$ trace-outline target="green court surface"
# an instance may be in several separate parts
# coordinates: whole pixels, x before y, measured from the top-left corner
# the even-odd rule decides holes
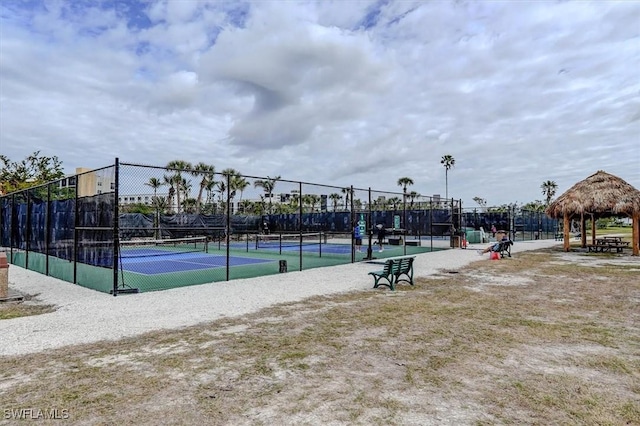
[[[209,244],[208,253],[184,254],[174,258],[159,256],[151,257],[131,263],[123,259],[118,266],[118,289],[132,288],[142,292],[162,290],[227,280],[227,247],[221,244]],[[263,250],[247,249],[246,245],[233,244],[228,250],[229,266],[229,280],[279,274],[284,260],[288,273],[296,271],[351,263],[351,245],[344,245],[338,250],[325,250],[332,245],[322,245],[322,254],[318,248],[312,249],[307,248],[301,252],[298,247],[285,250]],[[114,271],[110,268],[92,266],[76,262],[75,270],[76,282],[81,286],[107,293],[113,290]],[[26,252],[14,251],[12,263],[43,274],[47,274],[47,257],[41,253],[29,252],[27,265]],[[74,262],[48,256],[48,275],[70,282],[74,282]],[[406,254],[418,254],[432,251],[431,247],[417,246],[385,246],[384,252],[378,252],[376,246],[372,252],[372,259],[381,259]],[[356,262],[365,260],[367,247],[363,247],[361,252],[354,252]],[[433,248],[434,252],[443,248]]]

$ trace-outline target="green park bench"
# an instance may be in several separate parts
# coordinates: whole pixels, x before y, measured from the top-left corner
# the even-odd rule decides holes
[[[373,271],[368,273],[374,277],[374,288],[377,288],[382,285],[389,287],[393,292],[395,289],[395,285],[399,282],[407,282],[413,286],[413,262],[416,256],[403,256],[401,257],[395,257],[386,259],[384,263],[384,268],[379,271]]]

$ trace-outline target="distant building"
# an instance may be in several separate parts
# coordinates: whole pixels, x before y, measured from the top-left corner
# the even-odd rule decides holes
[[[152,201],[154,196],[153,194],[130,194],[128,195],[119,196],[118,202],[121,205],[137,204],[152,205]]]
[[[76,168],[76,174],[79,182],[78,187],[78,196],[90,196],[115,191],[115,183],[112,173],[104,173],[92,171],[86,168]]]
[[[74,175],[70,175],[58,181],[59,188],[72,188],[77,187],[77,193],[78,197],[83,197],[97,195],[114,191],[115,185],[113,177],[109,174],[99,173],[87,168],[76,168]]]

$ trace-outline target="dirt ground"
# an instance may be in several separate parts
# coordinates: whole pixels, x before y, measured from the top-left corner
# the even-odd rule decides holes
[[[309,299],[298,303],[276,306],[248,316],[227,319],[180,330],[155,332],[136,338],[66,348],[43,354],[0,358],[0,406],[7,425],[18,418],[45,420],[47,416],[75,424],[348,425],[621,424],[640,425],[640,260],[629,256],[571,253],[550,249],[516,254],[513,258],[494,262],[483,258],[463,269],[416,280],[415,286],[400,285],[395,292],[382,289]]]

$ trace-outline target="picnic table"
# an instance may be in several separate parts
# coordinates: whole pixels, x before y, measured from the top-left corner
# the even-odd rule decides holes
[[[604,236],[595,239],[593,244],[587,244],[588,251],[597,253],[612,252],[613,249],[615,249],[617,253],[622,253],[624,249],[629,247],[629,241],[623,241],[622,237],[614,236]]]

